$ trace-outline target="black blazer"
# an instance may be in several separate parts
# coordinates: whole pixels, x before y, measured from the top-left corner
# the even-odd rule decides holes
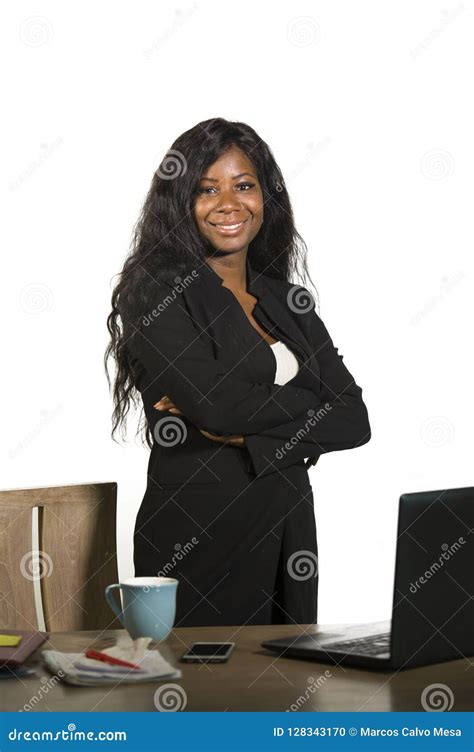
[[[127,343],[148,423],[154,437],[148,477],[154,484],[215,482],[228,467],[229,452],[246,460],[246,470],[259,476],[275,472],[307,458],[314,464],[322,453],[357,447],[369,441],[371,434],[367,410],[362,398],[362,390],[355,382],[319,316],[308,304],[308,293],[305,288],[271,278],[252,269],[247,258],[247,290],[259,300],[253,311],[254,318],[263,328],[292,349],[300,364],[299,373],[283,386],[261,380],[262,373],[275,375],[275,360],[270,347],[251,324],[237,299],[214,270],[205,262],[175,286],[162,283],[156,285],[156,304]],[[217,443],[203,436],[198,428],[217,434],[245,436],[245,449]],[[157,410],[152,406],[166,393],[184,414],[180,416]]]

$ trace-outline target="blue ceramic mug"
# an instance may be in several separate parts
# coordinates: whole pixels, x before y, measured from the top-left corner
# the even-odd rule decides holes
[[[158,642],[165,640],[174,625],[176,610],[176,596],[178,580],[166,577],[132,577],[123,582],[109,585],[105,588],[105,595],[109,604],[133,640],[142,637],[149,637]],[[112,591],[119,588],[122,592],[123,610],[119,610]]]

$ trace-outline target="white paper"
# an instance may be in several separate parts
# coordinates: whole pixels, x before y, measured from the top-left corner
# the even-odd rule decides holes
[[[143,659],[134,661],[141,667],[140,671],[133,669],[110,664],[93,659],[86,658],[83,653],[64,653],[53,650],[42,650],[43,663],[54,673],[62,672],[61,678],[68,683],[90,685],[110,684],[118,681],[125,683],[137,683],[149,681],[181,678],[182,672],[165,660],[158,650],[146,650]],[[112,647],[106,651],[110,653]]]

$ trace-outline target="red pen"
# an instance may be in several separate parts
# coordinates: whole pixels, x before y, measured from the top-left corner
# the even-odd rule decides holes
[[[91,649],[85,651],[84,655],[89,658],[96,659],[114,665],[118,665],[135,669],[143,670],[141,666],[132,663],[112,656],[106,653],[98,651]]]

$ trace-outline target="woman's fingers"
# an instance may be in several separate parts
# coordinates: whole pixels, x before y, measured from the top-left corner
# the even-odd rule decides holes
[[[203,435],[211,440],[216,441],[220,443],[225,443],[238,446],[244,446],[244,436],[226,436],[213,434],[202,429],[199,430]]]
[[[172,414],[181,415],[182,413],[174,404],[168,397],[167,395],[163,396],[154,406],[155,409],[171,412]]]
[[[170,399],[169,399],[167,395],[165,395],[153,406],[157,409],[165,409],[171,404],[172,404]]]
[[[226,443],[237,446],[245,446],[244,436],[231,436],[217,435],[199,428],[199,430],[204,436],[213,441],[220,443]],[[175,415],[182,415],[182,413],[168,396],[164,395],[158,402],[154,404],[154,408],[160,410],[169,412]]]
[[[200,432],[209,439],[221,443],[227,443],[238,446],[244,446],[244,437],[240,436],[231,436],[217,435],[200,428]],[[182,415],[182,413],[168,396],[164,395],[158,402],[154,404],[154,408],[160,410],[170,412],[174,415]]]
[[[226,436],[213,434],[202,429],[199,429],[202,434],[209,439],[221,443],[226,443],[237,446],[244,446],[245,444],[244,436]],[[164,395],[158,402],[154,404],[154,408],[158,410],[167,411],[175,415],[182,415],[182,413],[168,396]]]
[[[226,441],[226,437],[213,434],[202,429],[200,429],[200,432],[207,438],[211,440],[223,443]]]

